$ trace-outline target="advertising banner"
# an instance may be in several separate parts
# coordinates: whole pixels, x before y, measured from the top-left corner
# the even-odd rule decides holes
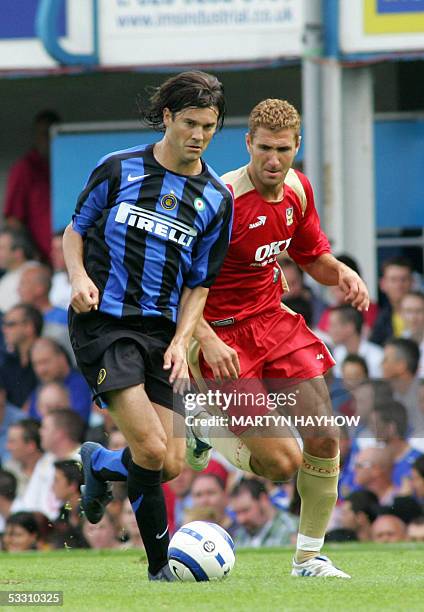
[[[191,65],[301,57],[303,47],[303,0],[97,0],[98,12],[97,25],[99,60],[100,66],[142,66]],[[36,16],[41,0],[2,0],[2,18],[0,22],[0,70],[55,68],[58,64],[46,51],[36,35]],[[92,24],[94,0],[59,1],[62,9],[57,21],[51,28],[51,36],[65,52],[72,54],[91,53],[94,44]]]
[[[424,51],[424,0],[358,0],[354,2],[350,0],[340,0],[340,49],[345,53],[405,52],[418,51]]]
[[[268,58],[301,56],[302,52],[303,14],[303,0],[100,0],[100,61],[102,65],[162,65],[244,61]]]
[[[1,0],[0,37],[0,70],[15,70],[50,69],[58,66],[57,62],[50,56],[36,34],[36,16],[41,0]],[[54,34],[63,48],[70,52],[78,53],[90,51],[92,47],[92,5],[91,0],[72,0],[67,2],[60,0],[55,0],[60,3],[60,8]]]

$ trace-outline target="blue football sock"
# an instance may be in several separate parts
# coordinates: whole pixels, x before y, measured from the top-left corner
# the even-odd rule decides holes
[[[145,548],[148,560],[149,572],[153,575],[157,574],[159,570],[167,564],[167,554],[169,542],[169,537],[167,521],[167,511],[161,483],[162,471],[157,471],[144,468],[134,463],[131,458],[128,470],[128,496],[131,503]]]

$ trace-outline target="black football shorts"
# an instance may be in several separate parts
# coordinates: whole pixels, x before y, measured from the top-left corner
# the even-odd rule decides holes
[[[105,394],[109,391],[122,389],[144,383],[148,398],[153,402],[178,411],[179,396],[173,393],[172,386],[169,382],[170,371],[163,370],[163,360],[164,354],[175,332],[175,324],[164,317],[146,317],[136,316],[119,319],[107,314],[96,311],[91,311],[87,313],[77,314],[70,307],[69,312],[69,328],[71,341],[77,364],[92,390],[94,400],[102,407],[107,407],[107,400]]]

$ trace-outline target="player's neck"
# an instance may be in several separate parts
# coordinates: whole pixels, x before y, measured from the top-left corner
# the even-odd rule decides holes
[[[197,159],[193,161],[187,161],[178,156],[170,145],[163,139],[154,145],[153,154],[156,161],[167,170],[175,173],[190,176],[200,175],[203,169],[201,159]]]
[[[279,183],[275,185],[270,186],[263,183],[256,174],[252,166],[248,165],[248,171],[249,177],[253,185],[262,198],[264,200],[268,202],[279,202],[283,199],[284,195],[284,182]]]

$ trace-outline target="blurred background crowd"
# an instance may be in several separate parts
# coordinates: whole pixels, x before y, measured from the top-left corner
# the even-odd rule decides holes
[[[79,488],[83,480],[76,453],[83,440],[95,440],[114,450],[126,445],[107,414],[92,404],[90,389],[75,367],[67,326],[70,287],[64,264],[61,232],[52,234],[51,224],[48,146],[49,128],[60,119],[54,111],[43,111],[35,117],[33,147],[13,166],[9,174],[4,205],[4,223],[0,233],[0,529],[3,551],[87,547],[98,548],[143,547],[123,483],[114,483],[114,499],[98,526],[85,522],[79,507]],[[423,281],[408,259],[398,256],[380,262],[379,301],[362,314],[344,303],[342,293],[335,287],[322,294],[289,258],[280,262],[291,290],[283,297],[287,306],[304,316],[309,326],[326,341],[338,364],[327,376],[336,415],[360,415],[360,426],[341,430],[341,469],[339,499],[326,540],[331,541],[424,541],[424,304]],[[209,520],[219,523],[232,534],[238,546],[278,546],[293,543],[297,530],[299,500],[294,482],[279,484],[256,478],[248,478],[216,454],[207,469],[199,474],[186,467],[179,477],[164,486],[172,531],[191,520]],[[339,258],[360,273],[354,257],[339,253]]]

